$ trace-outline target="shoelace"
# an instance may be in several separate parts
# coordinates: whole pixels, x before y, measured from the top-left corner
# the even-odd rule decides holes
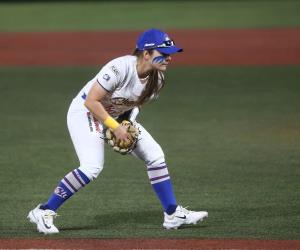
[[[45,213],[43,217],[44,219],[45,224],[47,224],[49,226],[53,225],[53,219],[57,217],[58,216],[60,216],[56,213],[51,211],[46,213]]]
[[[188,207],[189,206],[185,207],[180,206],[180,211],[186,214],[189,214],[191,212],[193,212],[187,209]]]

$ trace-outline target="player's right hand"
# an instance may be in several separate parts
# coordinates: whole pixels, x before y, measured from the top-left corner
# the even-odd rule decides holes
[[[128,136],[129,136],[127,132],[127,127],[121,124],[120,126],[116,128],[113,132],[116,138],[118,144],[120,142],[129,143],[130,141]]]

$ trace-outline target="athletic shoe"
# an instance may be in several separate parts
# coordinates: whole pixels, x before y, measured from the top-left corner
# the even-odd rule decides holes
[[[182,225],[185,224],[195,224],[199,221],[203,221],[204,218],[208,217],[208,212],[204,211],[191,211],[186,209],[181,206],[177,206],[176,210],[173,214],[169,215],[168,214],[164,212],[164,220],[163,227],[167,229],[176,229]]]
[[[50,234],[59,233],[59,231],[53,224],[53,220],[57,215],[54,211],[50,210],[44,210],[40,209],[41,204],[39,204],[36,208],[30,211],[27,217],[31,223],[35,223],[37,226],[37,228],[38,232],[46,234]]]

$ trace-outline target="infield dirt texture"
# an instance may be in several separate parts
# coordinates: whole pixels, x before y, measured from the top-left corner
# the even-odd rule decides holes
[[[175,40],[180,42],[180,46],[184,47],[184,53],[176,55],[176,60],[171,64],[180,65],[209,65],[213,66],[220,65],[274,65],[287,65],[300,64],[300,28],[278,28],[274,29],[262,29],[206,30],[169,30]],[[131,53],[134,47],[135,39],[140,32],[122,31],[118,32],[76,32],[18,33],[2,33],[0,37],[0,66],[87,66],[104,64],[112,58]]]
[[[165,12],[158,11],[163,26],[184,49],[184,53],[175,56],[167,76],[169,81],[158,102],[146,107],[140,119],[163,146],[169,163],[175,190],[179,200],[189,204],[191,209],[208,209],[209,217],[204,223],[170,232],[161,228],[162,216],[159,205],[147,181],[144,170],[139,162],[129,159],[124,160],[112,152],[107,152],[107,165],[99,179],[68,201],[56,221],[61,233],[53,236],[44,236],[37,233],[34,226],[26,221],[27,212],[39,202],[45,201],[59,179],[77,163],[65,124],[65,116],[70,101],[84,83],[98,71],[99,67],[112,58],[132,52],[136,37],[148,24],[132,22],[129,30],[124,30],[124,24],[119,21],[101,30],[96,30],[95,21],[90,24],[83,19],[77,31],[67,17],[57,14],[57,20],[65,20],[65,28],[46,28],[44,32],[33,17],[31,30],[24,19],[26,28],[18,30],[4,13],[15,5],[0,5],[0,12],[9,29],[0,23],[0,65],[1,83],[0,116],[1,122],[0,139],[1,194],[0,249],[300,249],[300,203],[299,199],[300,185],[300,94],[300,22],[295,14],[300,5],[288,6],[293,1],[263,1],[257,10],[252,3],[245,1],[246,9],[237,1],[215,1],[211,3],[203,0],[203,4],[193,3],[207,20],[207,26],[189,20],[186,15],[182,16],[182,23],[174,19],[175,26],[162,19]],[[39,5],[33,12],[38,20],[43,18],[41,11],[47,9],[45,16],[51,17],[46,5]],[[233,17],[234,5],[244,19],[239,23]],[[192,17],[197,12],[190,1],[186,7]],[[217,26],[211,18],[214,14],[216,18],[222,15]],[[17,7],[14,13],[22,17],[23,9]],[[32,10],[37,5],[31,4],[19,5]],[[148,2],[145,7],[154,11],[153,4]],[[188,119],[194,122],[186,125],[181,122]],[[252,12],[257,13],[256,20],[250,18]],[[176,2],[177,8],[183,8],[182,3]],[[58,2],[49,9],[61,6]],[[129,9],[140,8],[131,4]],[[200,9],[200,5],[211,15]],[[217,7],[210,9],[210,3]],[[174,10],[171,15],[179,14]],[[275,9],[273,13],[270,3]]]

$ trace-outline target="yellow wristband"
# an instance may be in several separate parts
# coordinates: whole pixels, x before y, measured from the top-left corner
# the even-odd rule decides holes
[[[113,130],[114,130],[121,125],[115,120],[115,119],[110,116],[109,116],[103,121],[105,122],[103,122],[105,126],[112,129]]]

